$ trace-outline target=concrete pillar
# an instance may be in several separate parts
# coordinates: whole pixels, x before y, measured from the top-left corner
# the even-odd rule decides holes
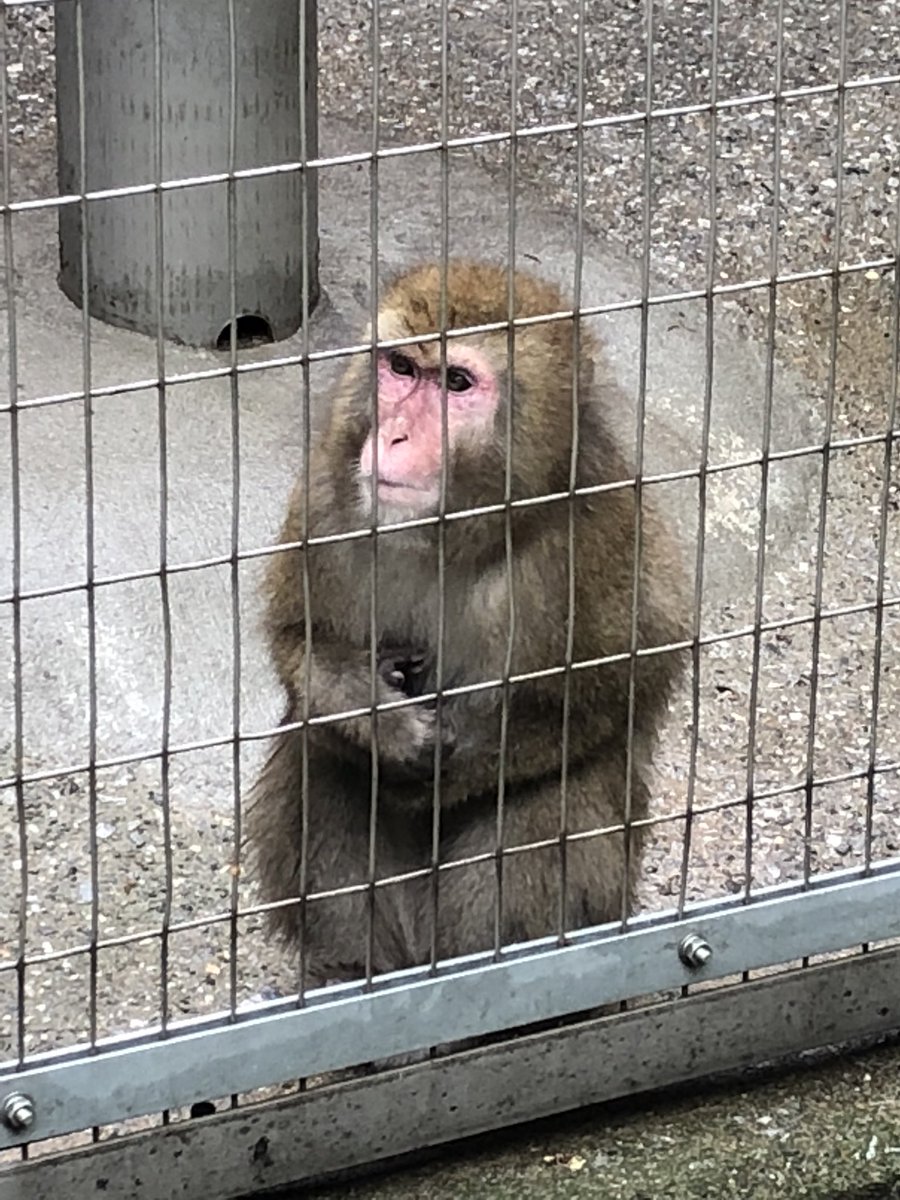
[[[228,0],[158,0],[158,35],[153,0],[81,0],[85,191],[156,183],[158,145],[163,181],[224,172],[230,168],[231,55]],[[154,193],[87,202],[89,307],[91,314],[113,324],[155,335],[161,277],[163,333],[168,339],[194,345],[227,347],[232,316],[229,259],[228,183],[222,182],[163,192],[160,247]],[[301,161],[301,21],[305,21],[306,152],[309,159],[317,154],[316,0],[232,0],[235,26],[235,170]],[[234,189],[236,314],[240,341],[291,336],[303,322],[303,258],[307,258],[310,308],[318,296],[317,184],[314,172],[295,171],[235,182]],[[59,186],[64,195],[81,191],[81,156],[77,4],[68,0],[56,7]],[[72,301],[82,304],[82,215],[79,203],[60,208],[60,287]],[[157,57],[161,76],[161,112],[156,111]]]

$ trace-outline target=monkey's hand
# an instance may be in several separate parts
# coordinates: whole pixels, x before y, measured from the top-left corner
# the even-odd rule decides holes
[[[417,781],[434,777],[435,745],[437,725],[434,701],[379,710],[377,720],[377,751],[380,767],[386,774]],[[315,717],[368,706],[371,701],[371,679],[368,655],[364,652],[348,667],[346,650],[321,641],[313,655],[310,674],[310,713]],[[398,702],[403,696],[415,697],[425,690],[427,658],[412,647],[382,646],[379,651],[375,699],[379,706]],[[322,724],[322,736],[351,744],[368,755],[371,749],[372,724],[368,718],[353,717]],[[452,723],[446,716],[448,704],[445,700],[441,723],[442,764],[452,754],[456,741]],[[294,695],[300,695],[303,663],[301,659],[293,676],[298,682]],[[290,711],[296,711],[296,700]]]
[[[405,695],[410,697],[421,695],[424,689],[426,658],[425,654],[410,648],[387,645],[383,645],[380,649],[378,666],[381,677],[388,686],[396,689]]]
[[[435,744],[438,728],[435,701],[423,706],[414,706],[382,713],[379,718],[379,756],[390,772],[418,779],[434,778]],[[382,681],[392,690],[412,698],[424,693],[428,666],[426,654],[415,648],[385,644],[380,648],[379,671]],[[440,721],[441,753],[442,774],[456,744],[455,729],[445,702]]]
[[[411,705],[378,713],[378,742],[379,760],[388,775],[413,780],[434,779],[436,741],[438,734],[438,724],[435,704]],[[441,715],[440,726],[441,751],[440,760],[442,775],[456,746],[456,734],[452,720],[445,708]]]

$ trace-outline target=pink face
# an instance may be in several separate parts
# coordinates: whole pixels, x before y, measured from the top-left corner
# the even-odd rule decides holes
[[[448,446],[451,450],[463,440],[481,441],[490,434],[498,399],[496,378],[485,355],[473,348],[449,344],[447,351],[446,392],[442,394],[440,366],[423,363],[418,346],[378,352],[378,438],[376,494],[380,511],[393,510],[398,519],[433,512],[440,498],[442,457],[442,409],[446,402]],[[370,433],[361,451],[359,465],[367,501],[373,494],[374,439]],[[426,350],[438,349],[429,345]]]

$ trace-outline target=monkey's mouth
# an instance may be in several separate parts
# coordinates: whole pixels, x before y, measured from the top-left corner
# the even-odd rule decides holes
[[[377,484],[379,492],[383,490],[391,493],[400,492],[411,492],[422,493],[425,489],[419,486],[410,484],[400,481],[383,478],[379,478]]]
[[[383,476],[379,476],[376,482],[376,488],[379,498],[389,499],[395,502],[400,501],[407,495],[411,501],[421,502],[422,496],[429,493],[428,488],[401,480]],[[365,481],[367,488],[371,489],[373,481],[370,475]]]
[[[430,511],[434,498],[430,488],[421,485],[405,482],[395,478],[382,476],[373,481],[373,476],[363,476],[361,480],[361,496],[365,512],[369,512],[374,504],[378,509],[380,520],[402,520],[413,516],[424,515]]]

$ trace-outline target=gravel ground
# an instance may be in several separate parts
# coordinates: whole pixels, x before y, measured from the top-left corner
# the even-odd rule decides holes
[[[896,83],[851,88],[843,94],[843,125],[835,95],[803,95],[783,101],[777,128],[772,103],[756,102],[710,113],[675,115],[652,122],[648,141],[640,121],[602,126],[584,134],[583,202],[591,230],[634,257],[644,246],[646,152],[651,151],[649,223],[656,279],[680,291],[706,285],[710,240],[715,238],[714,279],[728,284],[759,280],[776,264],[783,273],[874,261],[895,253],[900,192],[900,102]],[[806,843],[803,779],[864,770],[869,760],[876,620],[867,612],[824,621],[815,676],[810,625],[762,638],[753,764],[755,789],[796,788],[754,805],[752,878],[755,885],[802,877],[807,844],[813,869],[862,863],[869,806],[875,858],[900,851],[900,784],[895,770],[875,775],[870,798],[866,779],[817,789]],[[789,283],[780,288],[773,322],[766,288],[744,291],[723,302],[750,337],[773,337],[778,359],[804,371],[837,440],[877,434],[886,428],[891,381],[893,273],[875,266],[842,279]],[[695,803],[736,806],[695,818],[686,887],[688,896],[724,895],[744,887],[748,742],[753,648],[745,638],[703,652]],[[87,936],[87,821],[83,779],[29,790],[33,923],[49,949],[75,943]],[[101,929],[104,936],[156,927],[165,885],[161,848],[163,815],[159,800],[124,770],[99,781],[100,880],[122,898]],[[872,602],[876,591],[885,454],[878,444],[837,450],[830,456],[822,592],[825,608]],[[511,103],[508,6],[471,0],[451,5],[447,131],[452,137],[508,128]],[[381,120],[385,137],[408,143],[441,133],[440,43],[436,7],[425,4],[381,10]],[[577,114],[579,5],[568,0],[519,3],[516,115],[524,127],[571,121]],[[645,3],[609,0],[585,5],[584,112],[589,116],[637,113],[646,100]],[[52,14],[28,5],[7,11],[7,74],[11,96],[12,156],[53,136]],[[708,3],[684,0],[655,7],[652,77],[654,106],[701,105],[709,100],[712,37]],[[174,804],[175,917],[194,914],[203,879],[202,915],[227,908],[231,887],[232,827],[227,813]],[[321,9],[321,110],[361,124],[371,119],[370,6],[336,0]],[[720,5],[717,86],[720,99],[750,96],[773,89],[777,6],[773,0]],[[839,76],[842,35],[838,3],[784,0],[783,84],[787,89],[829,85]],[[228,999],[228,928],[208,926],[172,939],[168,999],[176,1013],[217,1009]],[[86,964],[79,958],[29,973],[27,1047],[68,1043],[87,1034]],[[103,955],[98,990],[100,1031],[137,1027],[157,1012],[145,980],[159,976],[158,942],[148,941]],[[886,76],[897,68],[900,4],[850,5],[844,33],[846,79]],[[539,181],[549,203],[570,209],[578,194],[578,149],[572,133],[522,139],[516,159],[522,181]],[[771,618],[812,611],[816,576],[816,531],[798,530],[794,560],[766,576],[766,614]],[[877,762],[900,761],[898,608],[884,611]],[[660,822],[646,868],[645,906],[669,906],[680,891],[683,822]],[[688,777],[684,734],[692,713],[685,695],[660,754],[659,818],[684,811]],[[285,978],[286,968],[253,937],[237,971],[239,996]],[[897,597],[900,559],[897,483],[888,491],[885,596]],[[13,976],[0,973],[0,1059],[14,1045],[16,1027]],[[468,151],[500,171],[509,168],[509,150],[499,144]],[[16,839],[7,822],[0,830],[0,855],[15,881]],[[807,753],[810,702],[815,677],[819,717],[812,756]],[[716,211],[710,206],[710,132],[715,132]],[[778,131],[780,188],[774,167]],[[771,233],[777,203],[777,246]]]

